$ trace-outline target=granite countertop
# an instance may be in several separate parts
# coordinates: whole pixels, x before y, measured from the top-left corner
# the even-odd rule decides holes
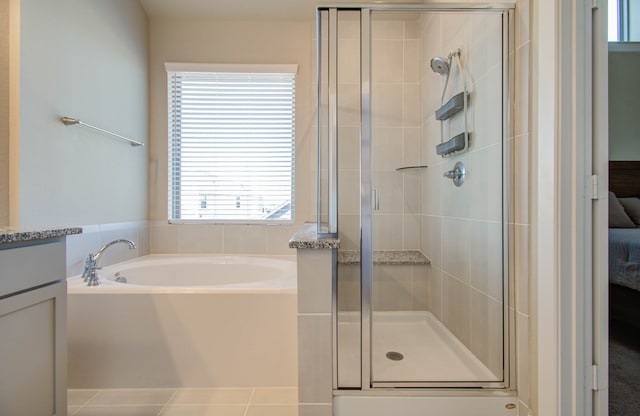
[[[423,265],[430,264],[430,260],[423,254],[419,251],[415,250],[401,250],[397,251],[373,251],[373,260],[374,264],[403,265]],[[345,264],[360,264],[360,252],[357,250],[345,250],[343,251],[338,251],[338,263]]]
[[[336,238],[318,238],[317,233],[317,223],[307,223],[300,230],[299,229],[289,241],[289,247],[299,249],[335,249],[339,248],[340,240]]]
[[[82,227],[54,227],[34,229],[21,229],[13,227],[4,227],[0,226],[0,244],[4,244],[43,240],[53,238],[58,238],[82,233]]]

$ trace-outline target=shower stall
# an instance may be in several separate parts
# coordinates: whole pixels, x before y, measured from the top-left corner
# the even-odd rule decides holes
[[[512,6],[432,4],[428,5],[383,5],[319,8],[317,15],[318,123],[318,235],[340,237],[333,282],[334,395],[374,396],[380,392],[402,391],[420,395],[437,388],[442,390],[507,392],[514,389],[512,345],[513,310],[510,306],[510,267],[512,223],[511,204],[512,129],[510,117],[512,82]]]

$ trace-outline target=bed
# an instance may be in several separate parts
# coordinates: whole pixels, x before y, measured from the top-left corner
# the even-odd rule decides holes
[[[610,318],[616,320],[640,325],[640,270],[640,161],[609,161],[609,248]]]

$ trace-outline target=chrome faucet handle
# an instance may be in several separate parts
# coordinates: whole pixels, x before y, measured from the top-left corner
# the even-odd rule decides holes
[[[95,262],[94,255],[93,253],[89,253],[85,260],[84,269],[82,276],[84,282],[87,282],[92,272],[95,268]]]
[[[89,275],[88,270],[89,272],[90,258],[90,254],[85,260],[84,269],[82,274],[82,278],[86,281]]]
[[[87,286],[93,287],[94,286],[99,286],[101,282],[100,281],[99,277],[95,269],[94,269],[89,276]]]

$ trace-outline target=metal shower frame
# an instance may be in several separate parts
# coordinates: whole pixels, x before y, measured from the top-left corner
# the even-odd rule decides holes
[[[515,388],[515,315],[510,308],[514,296],[512,264],[514,256],[512,245],[514,230],[512,222],[512,180],[507,173],[511,172],[514,161],[511,140],[513,132],[512,108],[513,80],[513,67],[509,65],[510,55],[514,46],[514,5],[505,3],[432,3],[428,4],[394,4],[319,6],[317,12],[318,142],[318,193],[321,188],[321,163],[322,95],[321,91],[322,67],[321,52],[322,34],[322,13],[329,13],[329,70],[327,119],[329,123],[328,140],[328,224],[326,233],[320,233],[321,204],[318,200],[318,236],[338,236],[338,195],[337,156],[338,142],[337,125],[337,15],[339,10],[360,11],[361,43],[361,122],[360,172],[371,172],[373,167],[371,139],[372,135],[371,102],[371,14],[378,11],[419,12],[501,12],[503,16],[503,99],[502,153],[503,163],[503,270],[504,275],[503,294],[504,353],[503,372],[504,376],[502,382],[456,382],[448,383],[436,382],[399,382],[397,387],[376,387],[373,382],[371,356],[372,340],[373,236],[372,175],[361,175],[360,188],[360,217],[361,351],[361,389],[338,389],[337,294],[337,267],[333,268],[332,322],[333,328],[333,387],[337,395],[430,395],[429,388],[438,387],[439,394],[443,393],[443,388],[472,390],[476,389],[493,394],[507,393]]]

